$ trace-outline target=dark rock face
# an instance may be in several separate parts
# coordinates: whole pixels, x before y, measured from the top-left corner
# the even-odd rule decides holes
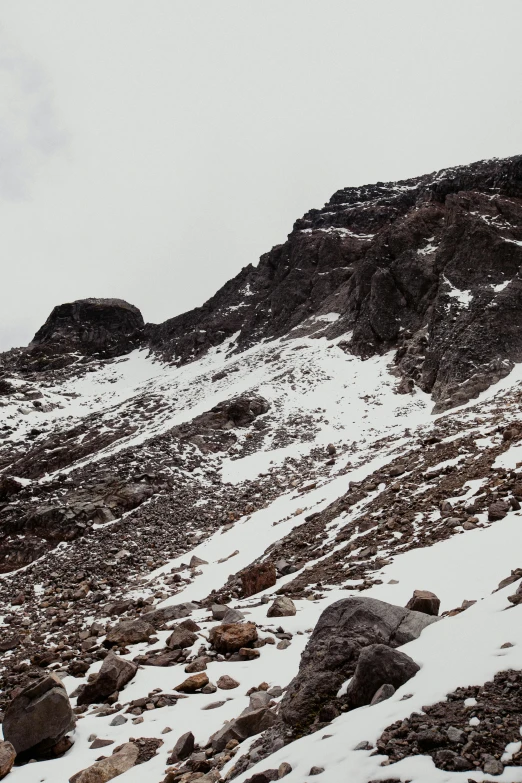
[[[522,155],[508,159],[484,161],[395,183],[382,183],[339,190],[322,209],[312,209],[295,224],[286,242],[262,256],[258,267],[247,266],[201,307],[146,330],[152,348],[183,363],[238,332],[237,347],[246,346],[261,338],[279,336],[300,325],[303,333],[334,338],[353,329],[353,335],[344,348],[364,358],[396,347],[396,371],[403,379],[402,389],[407,392],[415,383],[434,396],[439,411],[468,400],[508,373],[515,362],[522,361],[522,278],[518,275],[522,260]],[[341,317],[332,325],[306,319],[334,311]]]
[[[35,335],[31,346],[35,355],[40,355],[78,351],[85,355],[99,354],[105,357],[116,356],[127,352],[140,345],[144,324],[143,317],[137,308],[120,299],[97,299],[91,298],[63,304],[55,307],[46,322]]]
[[[23,754],[30,750],[31,757],[38,757],[55,747],[75,725],[76,721],[66,691],[58,677],[50,675],[23,689],[10,704],[6,712],[3,723],[4,739],[13,745],[17,754]]]
[[[386,645],[374,644],[363,649],[359,656],[354,674],[348,687],[347,694],[349,704],[355,708],[371,703],[374,696],[381,687],[388,684],[397,689],[409,680],[418,672],[420,667],[407,655]]]
[[[281,703],[280,713],[285,723],[297,733],[305,731],[328,701],[334,699],[343,682],[354,674],[361,651],[371,645],[385,645],[394,648],[417,638],[425,627],[436,621],[436,618],[370,598],[360,597],[345,599],[334,603],[323,612],[303,653],[298,674],[291,682]],[[385,682],[395,684],[391,678],[377,683],[366,703],[370,701],[378,687]]]
[[[137,665],[117,656],[110,652],[105,659],[99,672],[93,680],[82,687],[77,700],[78,705],[95,703],[104,701],[107,697],[120,690],[134,677],[137,671]]]

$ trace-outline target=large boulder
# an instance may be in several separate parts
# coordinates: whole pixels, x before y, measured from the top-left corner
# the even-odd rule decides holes
[[[118,656],[110,652],[104,660],[99,672],[93,680],[82,687],[77,699],[77,705],[97,703],[105,701],[110,695],[123,689],[128,682],[133,679],[137,671],[137,665]]]
[[[236,740],[240,743],[246,739],[268,729],[276,723],[277,717],[268,708],[262,708],[255,711],[248,711],[228,723],[210,738],[214,751],[219,752],[223,751],[230,740]]]
[[[363,649],[360,653],[354,673],[347,690],[347,696],[350,706],[354,708],[369,704],[380,687],[386,684],[392,685],[395,690],[408,681],[419,671],[420,667],[407,655],[386,645],[380,644],[374,644]]]
[[[299,671],[290,684],[281,702],[280,713],[285,723],[296,733],[306,731],[323,705],[335,697],[343,682],[354,674],[360,653],[364,648],[374,644],[387,645],[394,648],[417,638],[425,627],[436,622],[438,618],[396,606],[368,597],[352,597],[335,602],[322,613],[302,655]]]
[[[155,632],[154,627],[143,618],[137,618],[137,619],[120,622],[109,631],[103,643],[105,647],[120,646],[124,646],[141,642],[146,642]]]
[[[104,783],[122,774],[132,768],[138,759],[139,749],[135,743],[129,742],[121,746],[112,756],[105,758],[89,767],[75,774],[69,779],[69,783]]]
[[[211,629],[209,636],[209,640],[216,651],[222,653],[232,653],[250,645],[258,639],[257,627],[252,623],[233,623],[231,624],[222,624]]]
[[[248,597],[262,591],[275,585],[277,580],[276,568],[273,563],[265,562],[266,563],[255,564],[250,566],[241,573],[243,597]]]
[[[406,608],[415,611],[438,617],[440,606],[440,599],[432,592],[424,590],[414,590],[413,596],[406,605]]]
[[[75,727],[76,721],[64,686],[56,675],[51,674],[30,685],[21,691],[9,705],[6,711],[3,723],[4,740],[12,744],[17,754],[24,754],[30,751],[31,757],[37,757],[55,746]]]

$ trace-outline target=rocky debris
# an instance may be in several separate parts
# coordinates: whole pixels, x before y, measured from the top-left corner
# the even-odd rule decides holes
[[[494,521],[502,519],[506,516],[510,509],[510,504],[502,500],[498,500],[491,504],[488,509],[488,518],[490,521]]]
[[[149,637],[153,635],[155,631],[154,627],[141,617],[134,620],[124,621],[119,623],[107,633],[106,637],[103,643],[105,647],[109,647],[116,646],[123,647],[141,642],[149,641]]]
[[[209,636],[209,641],[216,651],[224,654],[237,652],[257,641],[258,637],[257,627],[252,623],[242,623],[222,624],[211,629]]]
[[[0,741],[0,779],[2,779],[9,773],[13,766],[16,758],[16,751],[11,742],[5,741]]]
[[[422,714],[413,713],[402,721],[397,721],[386,729],[376,743],[377,751],[388,756],[391,764],[403,758],[421,753],[430,755],[437,768],[450,771],[482,770],[485,774],[497,775],[502,773],[504,766],[501,760],[508,742],[518,742],[519,728],[522,717],[522,701],[521,694],[522,674],[518,671],[509,670],[496,674],[493,680],[483,685],[460,688],[447,696],[447,700],[423,708]],[[522,766],[522,751],[515,752],[509,762],[509,766]],[[474,700],[470,707],[468,700]]]
[[[142,619],[150,624],[156,629],[170,621],[184,618],[189,616],[196,607],[196,604],[188,602],[189,603],[184,603],[160,608],[142,615]]]
[[[275,585],[277,580],[276,567],[271,563],[261,563],[253,565],[241,573],[243,597],[248,597],[262,591]]]
[[[104,783],[122,774],[130,769],[136,764],[139,754],[139,746],[133,742],[128,742],[116,749],[112,756],[105,758],[89,767],[75,774],[69,779],[69,783]]]
[[[342,683],[354,674],[361,651],[371,645],[387,645],[394,648],[417,638],[426,626],[436,621],[433,617],[370,598],[360,597],[344,599],[331,604],[321,615],[302,655],[299,671],[290,684],[281,702],[280,713],[286,725],[295,733],[304,733],[315,719],[322,721],[321,710],[330,702],[334,702]],[[393,679],[377,682],[366,703],[370,702],[377,688],[385,682],[393,683]]]
[[[137,665],[110,652],[105,658],[99,671],[88,683],[80,687],[77,702],[78,705],[97,703],[105,701],[108,697],[124,688],[126,684],[133,679],[137,671]]]
[[[222,618],[222,624],[229,624],[242,622],[245,616],[242,612],[236,609],[231,608],[227,608],[227,610],[224,614]]]
[[[276,723],[277,718],[273,712],[267,708],[263,708],[253,711],[247,711],[237,718],[229,722],[221,729],[210,738],[214,751],[219,752],[225,749],[229,741],[234,740],[240,743],[246,739],[268,729]]]
[[[411,610],[420,612],[434,616],[438,616],[440,605],[440,599],[432,592],[424,590],[415,590],[412,597],[406,605],[406,608]]]
[[[73,730],[77,723],[65,689],[59,678],[55,674],[50,674],[25,688],[14,698],[7,708],[3,722],[3,732],[4,740],[12,745],[19,756],[35,758],[53,754],[53,749],[63,753],[73,744],[63,742],[68,732]]]
[[[182,693],[194,693],[203,688],[209,684],[209,678],[203,671],[187,678],[181,683],[175,687],[175,690]]]
[[[350,706],[354,708],[370,704],[377,692],[382,686],[391,685],[395,690],[415,676],[420,667],[407,655],[384,644],[373,644],[362,649],[358,658],[354,673],[347,688],[347,699]]]
[[[296,613],[296,608],[294,603],[291,598],[284,596],[278,596],[269,608],[267,612],[267,617],[275,617],[294,616]]]

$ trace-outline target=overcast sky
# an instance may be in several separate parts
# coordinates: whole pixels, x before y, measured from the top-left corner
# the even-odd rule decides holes
[[[124,298],[139,307],[147,321],[158,322],[202,303],[241,268],[286,238],[295,219],[312,207],[321,207],[334,191],[344,186],[404,178],[488,157],[500,157],[522,153],[522,0],[507,0],[271,0],[0,0],[0,349],[27,343],[55,304],[91,296]]]

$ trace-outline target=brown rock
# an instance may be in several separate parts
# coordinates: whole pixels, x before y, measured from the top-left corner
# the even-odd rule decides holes
[[[278,596],[274,601],[268,610],[267,617],[275,617],[294,616],[296,613],[296,608],[294,603],[291,598],[284,596]]]
[[[181,649],[190,647],[197,641],[198,637],[191,631],[178,625],[167,639],[166,644],[170,649]]]
[[[233,623],[231,624],[222,624],[211,629],[209,639],[212,645],[218,652],[223,653],[237,652],[242,648],[255,642],[258,638],[257,627],[252,623]]]
[[[179,737],[168,760],[168,764],[172,764],[184,759],[191,755],[194,750],[195,740],[193,733],[189,731]]]
[[[241,574],[243,594],[244,597],[248,597],[275,585],[276,583],[276,567],[271,563],[263,563],[253,565],[248,568]]]
[[[5,741],[0,741],[0,779],[4,778],[10,771],[13,766],[16,756],[16,751],[12,743]]]
[[[148,641],[149,637],[155,633],[154,627],[145,620],[139,618],[135,620],[125,621],[119,623],[109,631],[103,643],[105,647],[110,647],[114,645],[123,646]]]
[[[122,774],[134,766],[138,758],[139,750],[136,744],[129,742],[120,747],[120,749],[111,756],[95,763],[91,766],[75,774],[69,779],[69,783],[104,783]]]
[[[239,687],[240,683],[233,678],[228,675],[222,675],[217,681],[216,685],[219,689],[226,690],[234,689]]]
[[[209,683],[209,678],[205,672],[201,672],[185,679],[182,683],[175,687],[175,690],[182,693],[194,693],[202,688]]]
[[[413,596],[407,603],[406,608],[411,610],[421,612],[433,616],[438,616],[440,605],[440,599],[432,592],[424,590],[414,590]]]
[[[503,519],[507,514],[510,509],[510,504],[504,501],[498,500],[491,504],[488,509],[488,517],[489,521],[497,521]]]

